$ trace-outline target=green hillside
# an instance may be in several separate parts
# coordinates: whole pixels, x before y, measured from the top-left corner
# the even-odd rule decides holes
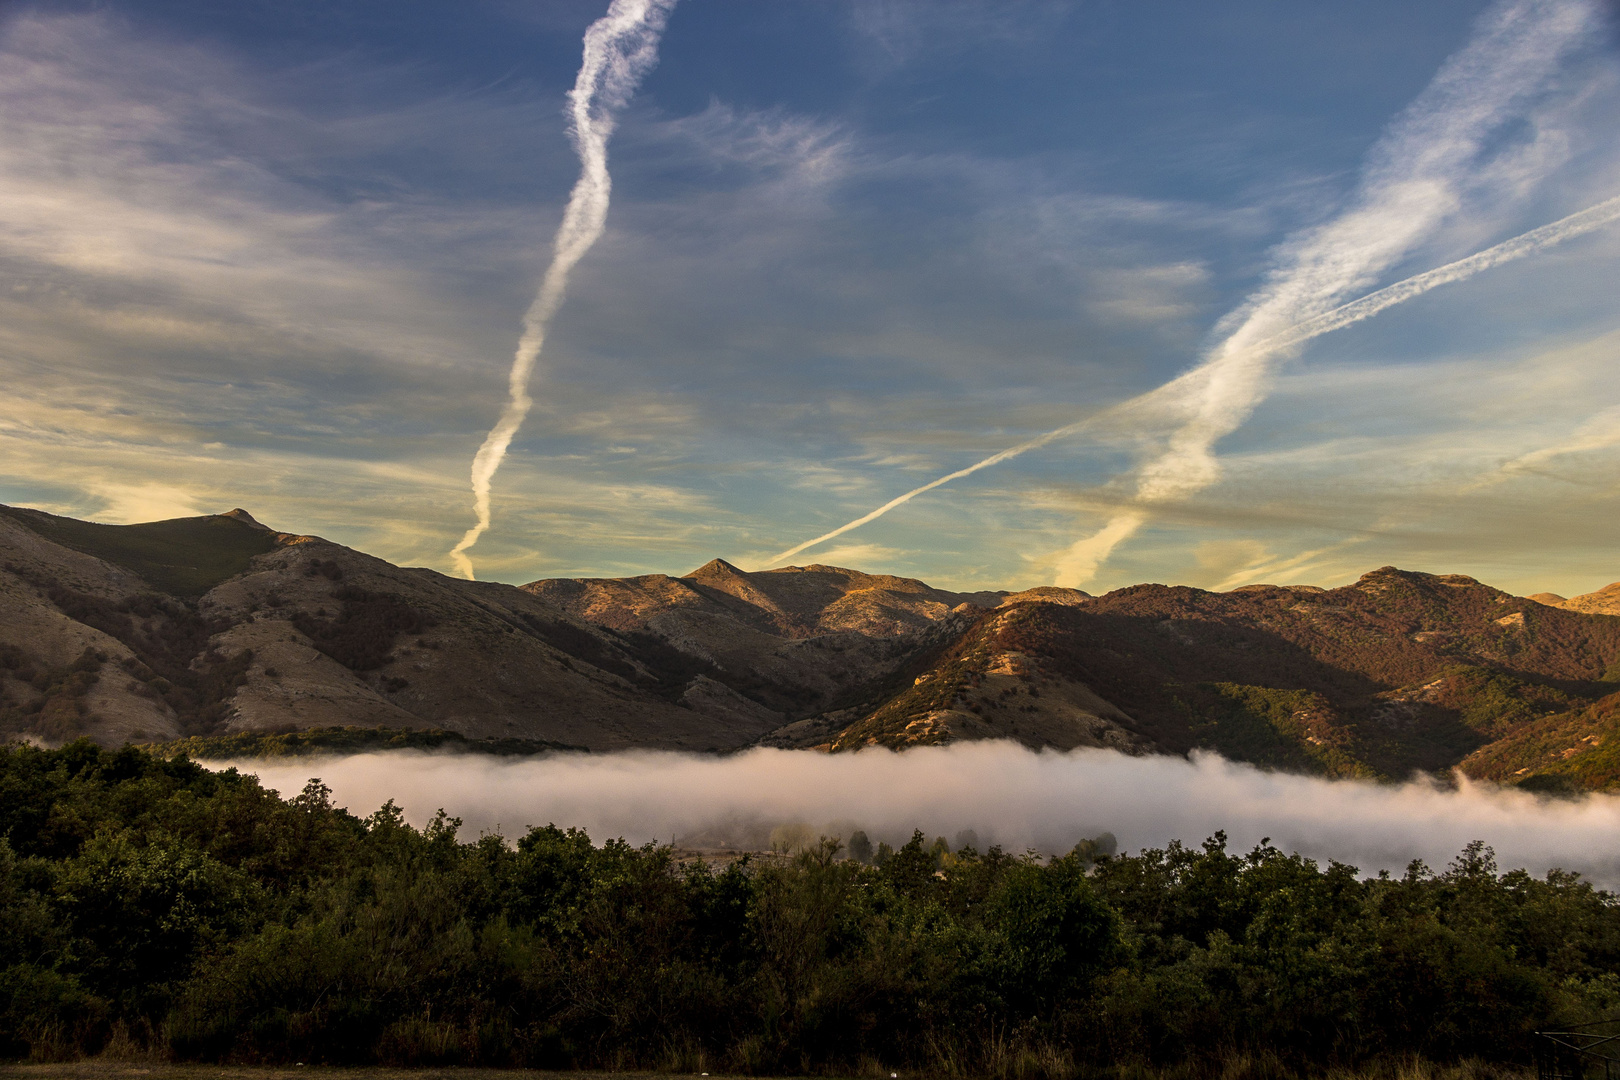
[[[0,506],[0,512],[49,540],[133,571],[158,591],[181,597],[196,597],[247,569],[252,559],[275,548],[277,534],[235,516],[213,515],[128,525],[110,525],[56,516],[35,510]]]

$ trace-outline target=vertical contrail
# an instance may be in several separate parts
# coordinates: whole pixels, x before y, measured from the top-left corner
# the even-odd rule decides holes
[[[645,74],[656,64],[658,42],[676,0],[613,0],[607,13],[588,28],[583,41],[582,62],[573,89],[569,92],[570,134],[582,166],[554,241],[554,255],[535,298],[523,319],[524,329],[510,370],[508,403],[473,460],[470,476],[477,520],[449,554],[459,571],[471,580],[475,573],[466,553],[490,526],[490,483],[533,403],[527,389],[550,322],[564,298],[569,274],[603,232],[612,186],[605,153],[617,116]]]

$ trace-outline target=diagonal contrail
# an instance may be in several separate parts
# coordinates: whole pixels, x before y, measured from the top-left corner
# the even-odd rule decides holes
[[[602,234],[610,201],[611,179],[607,166],[607,143],[616,125],[616,119],[644,75],[657,63],[657,45],[675,0],[613,0],[606,15],[591,24],[584,37],[582,63],[569,96],[570,132],[582,167],[554,241],[554,255],[535,298],[523,319],[524,328],[509,375],[509,401],[472,461],[471,476],[476,522],[449,553],[454,564],[470,580],[475,575],[466,553],[490,526],[490,492],[492,479],[533,404],[527,389],[550,323],[564,297],[570,272]]]
[[[1450,58],[1369,151],[1355,197],[1345,210],[1320,226],[1288,239],[1277,251],[1278,264],[1266,285],[1221,323],[1230,333],[1190,373],[1167,388],[1171,406],[1181,414],[1161,453],[1138,469],[1135,507],[1111,521],[1097,534],[1079,539],[1057,562],[1055,584],[1082,585],[1103,561],[1147,519],[1142,506],[1180,500],[1217,482],[1222,471],[1214,451],[1217,442],[1241,426],[1265,397],[1270,376],[1291,345],[1260,353],[1252,346],[1334,308],[1375,281],[1457,210],[1491,141],[1541,93],[1569,53],[1592,39],[1602,22],[1592,0],[1499,0],[1479,18],[1467,44]]]
[[[1306,320],[1249,347],[1245,352],[1258,356],[1276,353],[1371,317],[1440,286],[1461,281],[1479,273],[1597,229],[1620,218],[1620,195],[1454,262],[1418,274]],[[829,532],[774,555],[769,562],[777,564],[815,546],[849,532],[938,487],[1098,425],[1105,418],[1133,412],[1171,395],[1204,372],[1202,365],[1153,390],[1094,415],[1027,440],[903,494],[876,509]]]
[[[1347,304],[1342,302],[1371,285],[1456,210],[1491,140],[1540,93],[1568,54],[1597,35],[1602,21],[1593,0],[1498,0],[1480,18],[1468,43],[1445,63],[1422,93],[1395,119],[1368,153],[1357,193],[1346,210],[1320,226],[1289,238],[1276,252],[1279,262],[1264,287],[1217,325],[1225,339],[1183,375],[1122,408],[1168,412],[1168,445],[1139,470],[1135,505],[1117,515],[1097,535],[1081,538],[1058,564],[1058,584],[1076,584],[1146,520],[1145,506],[1182,498],[1213,483],[1220,476],[1213,445],[1241,424],[1265,396],[1267,379],[1282,353],[1317,335],[1351,323],[1433,287],[1535,249],[1544,239],[1532,234],[1482,255]],[[929,489],[1086,427],[1102,416],[1044,435],[903,496],[856,522],[810,542],[819,543],[870,520]],[[810,545],[802,545],[775,557],[782,560]],[[1121,408],[1100,415],[1119,419]]]

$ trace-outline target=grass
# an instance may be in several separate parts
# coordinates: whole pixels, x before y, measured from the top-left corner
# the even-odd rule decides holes
[[[252,558],[270,551],[277,545],[276,535],[227,516],[185,518],[131,525],[112,525],[81,521],[26,509],[0,506],[0,512],[48,540],[117,565],[136,573],[155,589],[176,597],[195,598],[248,569]]]

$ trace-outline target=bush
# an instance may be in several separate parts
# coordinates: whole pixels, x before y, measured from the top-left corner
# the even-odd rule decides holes
[[[836,841],[719,871],[676,863],[669,848],[594,842],[578,829],[535,827],[511,846],[493,835],[465,842],[448,816],[413,829],[392,802],[364,821],[334,807],[318,780],[287,801],[234,773],[78,742],[56,750],[0,748],[0,861],[0,1054],[46,1060],[105,1052],[202,1061],[879,1073],[904,1069],[1030,1079],[1175,1070],[1180,1076],[1291,1077],[1361,1066],[1394,1074],[1393,1062],[1523,1061],[1534,1028],[1589,1019],[1620,1004],[1620,912],[1613,897],[1568,874],[1500,873],[1488,849],[1473,844],[1440,874],[1415,864],[1402,878],[1361,879],[1351,866],[1318,864],[1265,846],[1234,855],[1219,834],[1200,845],[1117,855],[1106,835],[1054,860],[958,848],[916,834],[897,850],[880,843],[875,865],[844,857]]]

